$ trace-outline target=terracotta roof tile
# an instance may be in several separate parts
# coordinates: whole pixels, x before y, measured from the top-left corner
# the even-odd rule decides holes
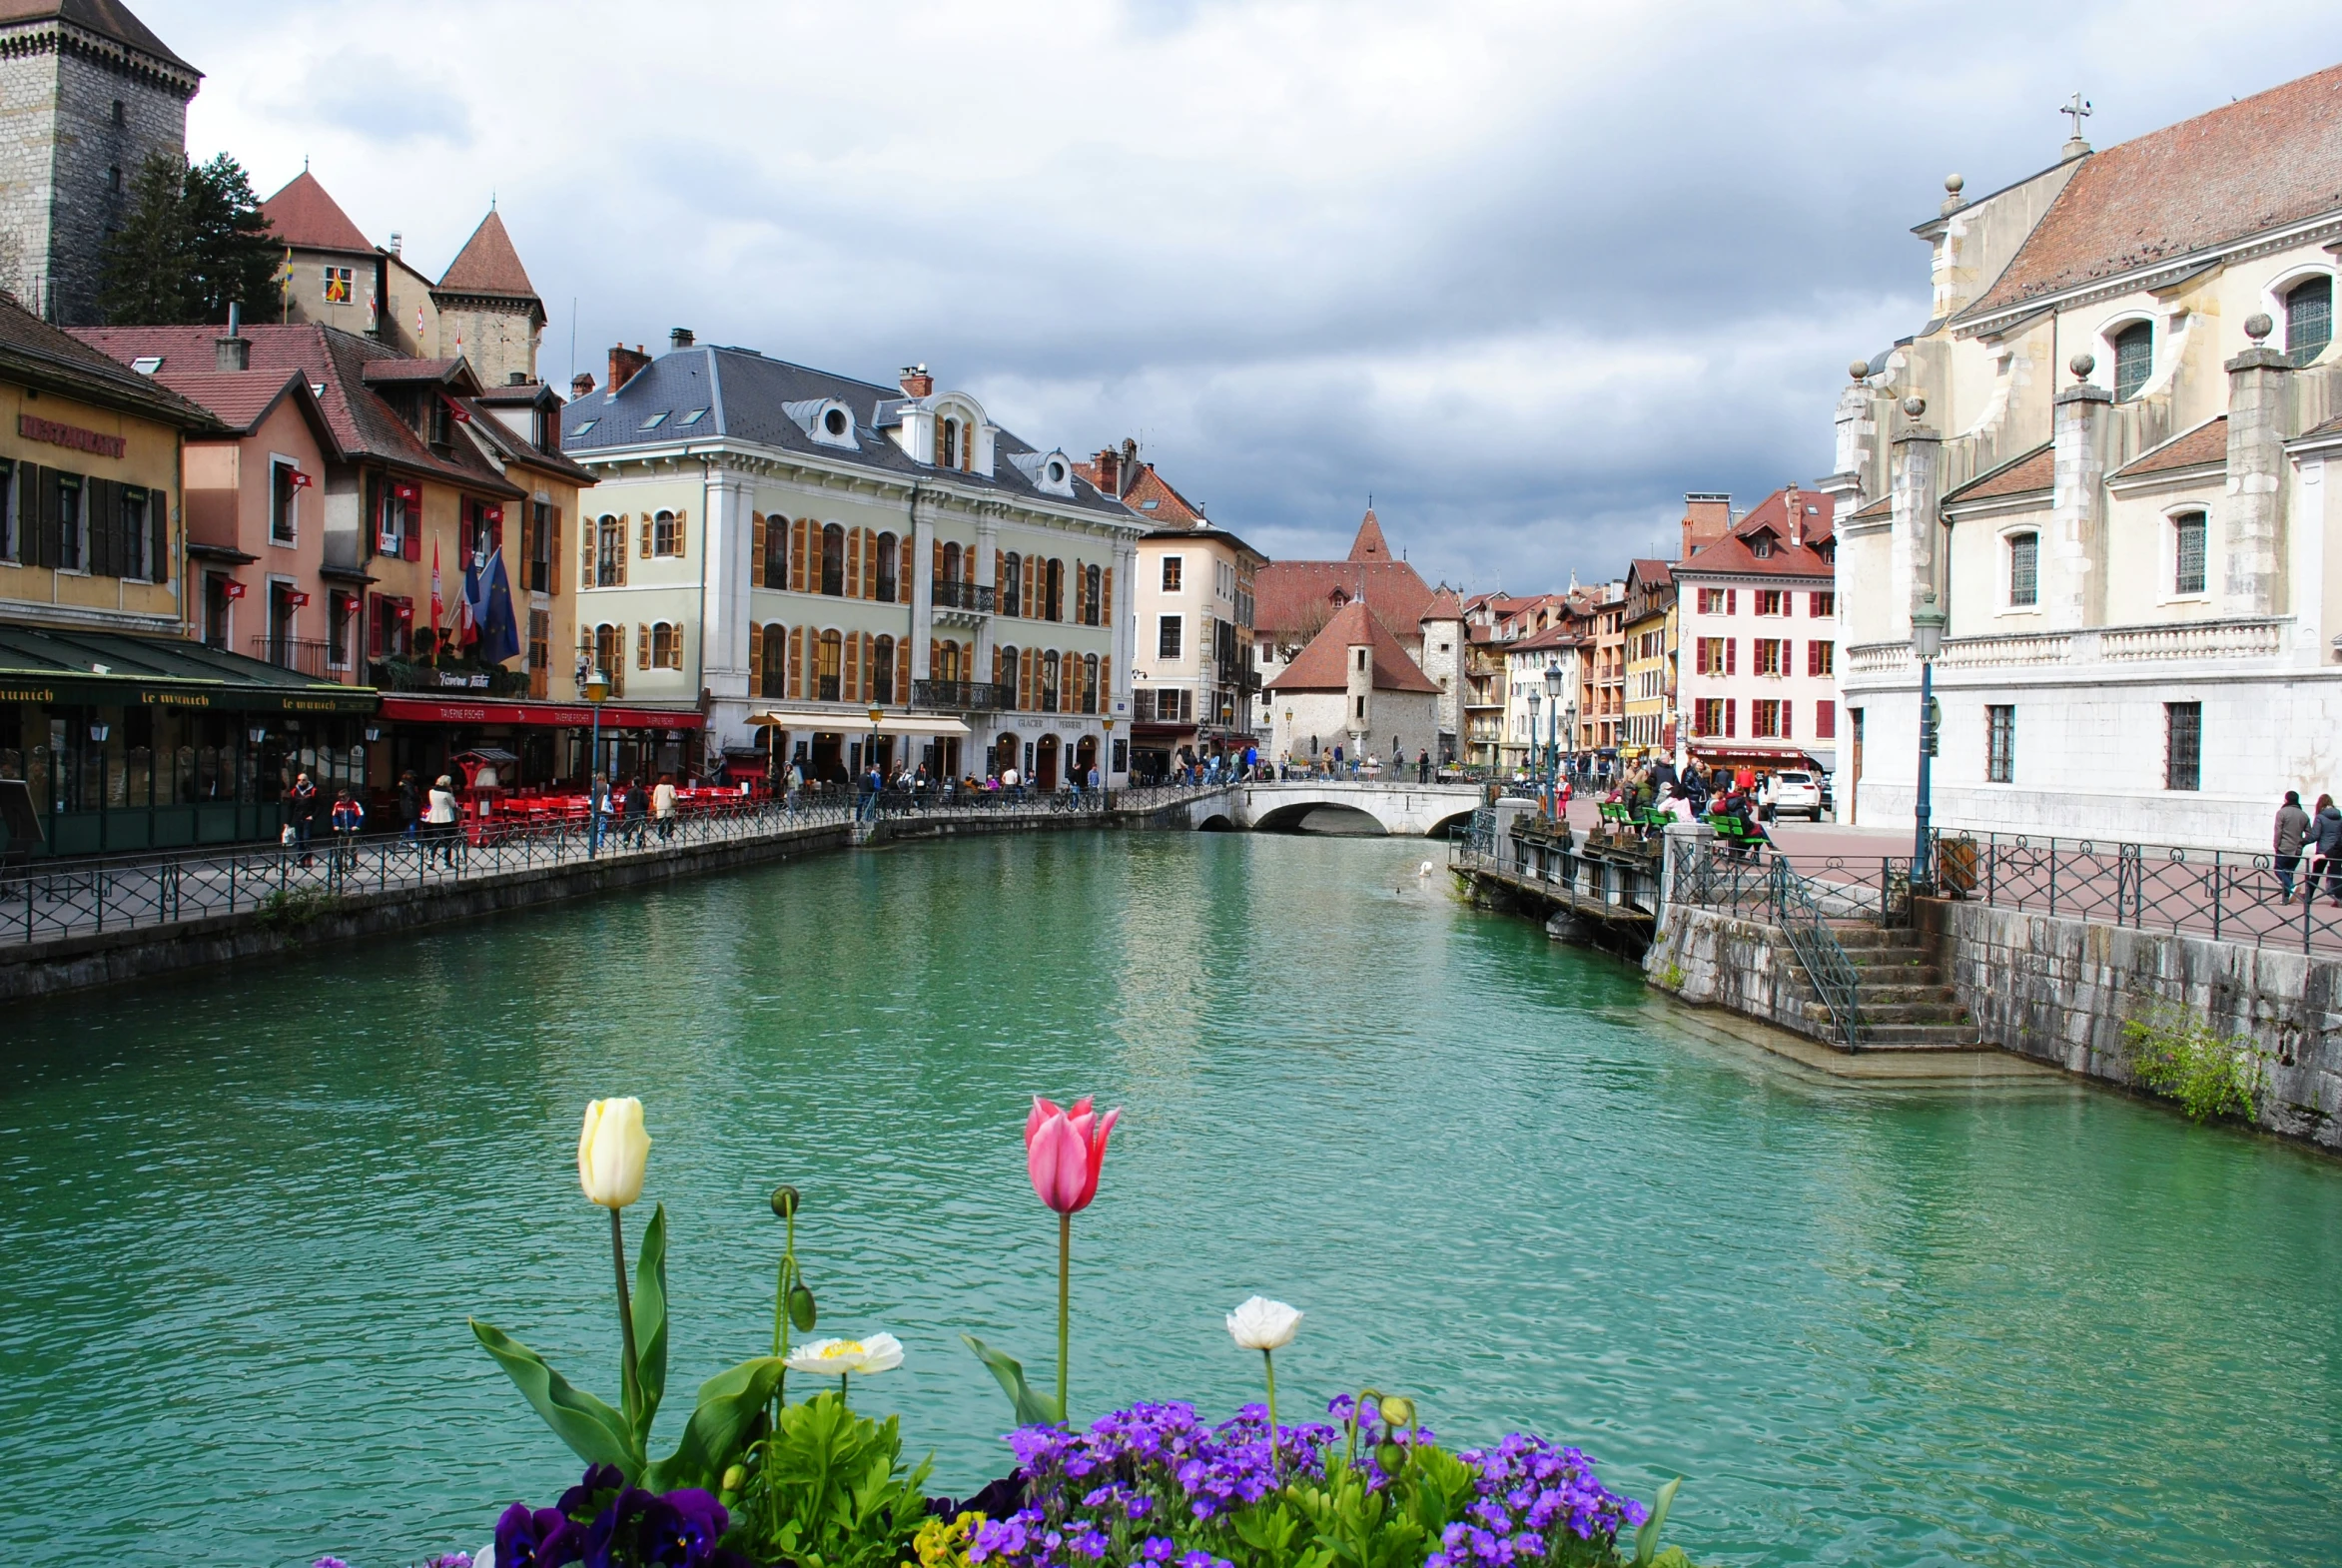
[[[1418,623],[1437,620],[1461,620],[1465,612],[1464,604],[1454,590],[1443,585],[1434,591],[1431,599],[1418,618]]]
[[[1783,489],[1761,500],[1727,537],[1706,544],[1671,569],[1678,578],[1690,573],[1713,572],[1740,575],[1776,575],[1806,578],[1834,576],[1834,498],[1819,491]],[[1769,544],[1769,553],[1760,557],[1755,550],[1760,541]],[[1804,542],[1792,543],[1793,530]]]
[[[261,212],[270,220],[277,242],[298,248],[370,255],[376,248],[307,169],[261,205]]]
[[[1363,642],[1371,648],[1373,690],[1437,693],[1439,686],[1427,677],[1378,617],[1369,613],[1366,605],[1354,601],[1339,611],[1286,668],[1266,683],[1267,689],[1287,691],[1339,691],[1347,688],[1348,648]]]
[[[1160,475],[1153,463],[1144,463],[1128,486],[1122,501],[1146,521],[1161,527],[1199,526],[1205,522],[1202,512]],[[1073,466],[1080,476],[1105,492],[1098,463],[1076,461]]]
[[[1356,563],[1385,562],[1393,558],[1373,510],[1369,507],[1365,513],[1347,557],[1349,561]]]
[[[2219,415],[2148,450],[2107,476],[2124,477],[2215,464],[2225,468],[2227,448],[2227,415]]]
[[[180,372],[173,368],[157,372],[153,380],[218,415],[222,421],[240,431],[248,433],[290,388],[307,386],[305,379],[290,367],[267,371],[221,372],[214,370]]]
[[[1883,495],[1853,512],[1849,520],[1868,520],[1873,518],[1891,516],[1893,508],[1892,495]]]
[[[450,293],[501,295],[533,298],[537,297],[497,212],[492,208],[448,267],[436,288]]]
[[[1256,630],[1272,634],[1308,631],[1340,608],[1332,599],[1337,591],[1351,602],[1364,597],[1379,621],[1399,635],[1415,636],[1433,592],[1411,565],[1400,559],[1366,563],[1347,561],[1272,561],[1258,570],[1254,585]]]
[[[2073,175],[1991,288],[1959,320],[1995,313],[2038,296],[2178,259],[2220,244],[2342,208],[2342,66],[2334,66],[2091,155]]]
[[[39,320],[4,293],[0,293],[0,361],[12,362],[16,373],[52,390],[67,390],[109,406],[132,408],[146,416],[208,432],[217,432],[217,419],[208,411],[86,343],[82,337]]]
[[[0,27],[54,19],[65,21],[194,73],[202,74],[174,53],[119,0],[0,0]]]
[[[2045,443],[1946,493],[1943,504],[2010,496],[2050,490],[2053,482],[2053,448]]]

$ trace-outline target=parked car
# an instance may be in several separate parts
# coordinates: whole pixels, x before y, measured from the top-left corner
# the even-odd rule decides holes
[[[1762,799],[1775,821],[1784,816],[1801,816],[1811,821],[1819,821],[1823,806],[1821,785],[1814,773],[1805,771],[1785,771],[1774,775]]]

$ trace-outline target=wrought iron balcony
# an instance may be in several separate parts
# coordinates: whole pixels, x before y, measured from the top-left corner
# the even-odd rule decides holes
[[[988,613],[996,609],[996,590],[994,586],[965,581],[938,579],[932,583],[932,602],[935,608],[951,608]]]
[[[932,711],[960,711],[985,712],[1013,710],[1017,707],[1015,689],[1011,684],[922,679],[913,681],[913,706]]]
[[[529,671],[475,663],[441,665],[394,659],[374,661],[370,667],[370,682],[379,689],[389,691],[449,691],[494,696],[527,696],[529,688]]]

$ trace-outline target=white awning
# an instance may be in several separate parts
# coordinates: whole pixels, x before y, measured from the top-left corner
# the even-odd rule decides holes
[[[873,726],[867,713],[831,712],[812,710],[774,710],[750,715],[751,727],[773,727],[793,732],[835,733],[847,736],[872,734],[965,737],[972,732],[963,721],[946,715],[886,714]]]

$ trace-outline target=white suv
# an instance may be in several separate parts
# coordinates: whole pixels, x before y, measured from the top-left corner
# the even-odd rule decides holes
[[[1818,822],[1822,807],[1821,788],[1814,774],[1803,771],[1785,771],[1774,776],[1764,798],[1775,818],[1794,815]]]

